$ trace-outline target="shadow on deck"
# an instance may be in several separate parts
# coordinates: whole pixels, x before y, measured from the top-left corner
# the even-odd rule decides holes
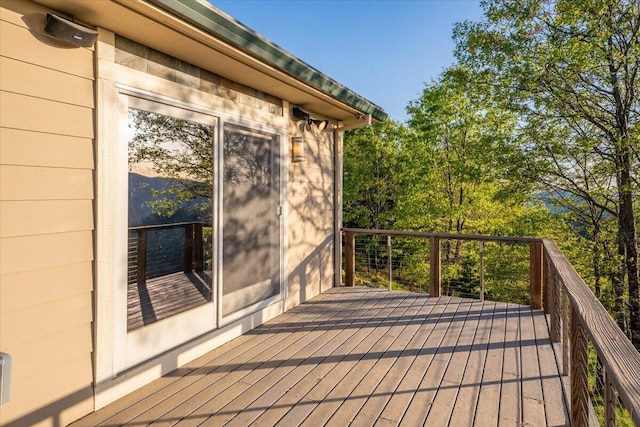
[[[77,422],[73,426],[157,425],[226,425],[235,426],[404,425],[454,426],[529,425],[552,426],[568,425],[566,377],[559,375],[560,349],[550,342],[546,317],[543,312],[526,306],[448,297],[432,298],[427,295],[356,287],[333,289],[257,328]]]

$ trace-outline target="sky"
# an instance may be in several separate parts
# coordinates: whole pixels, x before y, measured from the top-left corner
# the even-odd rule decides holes
[[[454,63],[452,32],[455,23],[467,20],[478,21],[483,16],[478,0],[331,0],[209,0],[212,4],[315,68],[383,108],[393,120],[404,122],[407,118],[405,109],[409,102],[419,97],[425,84],[437,78],[442,71]]]

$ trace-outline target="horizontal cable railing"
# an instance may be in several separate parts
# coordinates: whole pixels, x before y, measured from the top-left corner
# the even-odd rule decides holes
[[[432,296],[451,295],[516,303],[528,303],[532,309],[543,309],[548,316],[551,341],[560,345],[562,357],[562,373],[570,377],[570,417],[572,426],[603,425],[607,426],[640,424],[640,355],[552,240],[545,239],[470,235],[343,228],[344,282],[347,286],[362,284],[428,293]]]
[[[207,224],[196,222],[183,222],[168,224],[130,227],[128,241],[128,283],[136,283],[143,286],[148,279],[163,276],[181,271],[187,273],[194,271],[203,271],[204,265],[210,257],[205,254],[204,245],[203,228],[207,228]]]

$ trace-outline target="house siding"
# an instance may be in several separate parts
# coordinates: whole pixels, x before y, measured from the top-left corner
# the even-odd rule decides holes
[[[298,163],[289,163],[289,181],[287,198],[288,204],[288,219],[290,226],[288,231],[289,255],[288,288],[286,307],[289,309],[317,295],[333,285],[333,259],[334,191],[335,187],[334,178],[334,149],[333,132],[326,130],[320,133],[313,125],[301,132],[299,121],[291,121],[289,131],[291,135],[304,135],[305,161]]]
[[[0,407],[0,425],[64,425],[93,410],[92,336],[93,188],[93,146],[94,130],[93,50],[64,47],[42,32],[45,16],[50,10],[28,1],[3,1],[0,5],[0,167],[0,349],[13,357],[12,388],[11,400]]]

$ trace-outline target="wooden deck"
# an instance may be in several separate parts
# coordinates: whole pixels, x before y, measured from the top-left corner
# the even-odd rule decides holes
[[[483,426],[568,426],[566,379],[558,374],[559,349],[550,343],[545,314],[524,306],[448,297],[431,298],[427,295],[362,288],[335,288],[226,344],[185,366],[77,422],[75,426],[157,425],[312,426],[376,425]]]
[[[204,271],[185,273],[179,272],[147,280],[143,286],[133,283],[128,285],[127,308],[127,330],[130,331],[172,316],[212,301],[211,282],[210,272]]]

